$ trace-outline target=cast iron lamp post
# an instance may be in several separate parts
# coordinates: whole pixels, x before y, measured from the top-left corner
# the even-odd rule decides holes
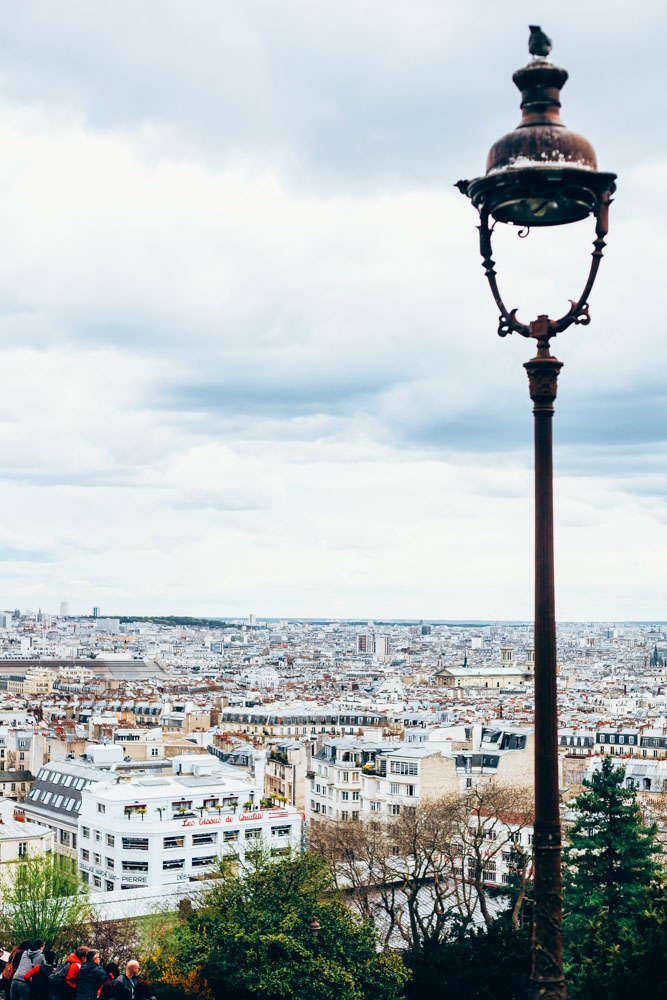
[[[491,146],[485,176],[456,184],[479,211],[480,249],[485,273],[500,314],[498,332],[501,337],[513,332],[537,340],[537,355],[526,363],[534,416],[535,484],[535,739],[534,902],[531,978],[536,996],[545,1000],[562,1000],[566,995],[563,971],[561,848],[557,745],[556,635],[554,593],[552,430],[558,375],[563,364],[550,354],[550,339],[574,324],[587,325],[590,321],[588,301],[603,253],[608,227],[608,210],[615,187],[615,174],[598,172],[594,150],[586,139],[566,129],[559,117],[560,91],[569,74],[547,61],[551,42],[537,26],[531,26],[529,49],[534,59],[512,76],[521,93],[522,119],[518,127]],[[500,295],[490,241],[497,222],[518,225],[522,236],[533,226],[555,226],[582,220],[591,214],[596,222],[591,265],[582,294],[558,320],[541,315],[527,325],[517,320],[517,309],[507,309]]]

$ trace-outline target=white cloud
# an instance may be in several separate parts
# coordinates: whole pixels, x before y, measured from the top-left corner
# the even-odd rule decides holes
[[[451,185],[517,117],[517,101],[508,75],[525,56],[524,17],[511,25],[498,5],[403,4],[326,7],[316,23],[303,3],[234,8],[201,2],[144,6],[138,18],[122,2],[107,10],[67,2],[55,34],[45,6],[30,18],[19,8],[4,46],[0,101],[0,336],[3,351],[0,444],[5,531],[0,536],[0,572],[6,604],[103,606],[106,611],[282,614],[529,618],[532,603],[531,416],[523,363],[532,345],[495,337],[496,313],[479,265],[473,210]],[[558,611],[564,618],[664,617],[664,592],[657,556],[664,538],[664,338],[654,304],[664,252],[664,209],[652,195],[664,171],[665,152],[644,104],[631,126],[647,138],[632,151],[614,134],[603,97],[610,62],[583,50],[572,12],[560,5],[548,29],[576,63],[564,97],[567,123],[604,135],[604,167],[627,164],[612,211],[609,247],[592,303],[593,323],[560,336],[555,349],[564,362],[556,419]],[[497,261],[506,300],[525,316],[563,309],[585,281],[592,231],[583,226],[517,240],[514,232],[497,233]],[[633,15],[619,7],[617,27],[601,29],[616,58],[637,39]],[[645,57],[618,99],[622,109],[652,76]],[[576,16],[596,19],[597,4]],[[651,8],[655,30],[665,14]]]

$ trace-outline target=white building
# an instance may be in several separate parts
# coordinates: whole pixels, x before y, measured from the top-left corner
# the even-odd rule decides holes
[[[35,823],[27,822],[23,811],[12,799],[0,798],[0,863],[16,862],[28,857],[43,856],[54,849],[54,835],[53,831]]]
[[[262,847],[276,854],[298,847],[301,841],[301,814],[292,808],[262,810],[254,805],[260,797],[259,790],[243,775],[205,755],[184,755],[172,759],[173,773],[154,777],[143,777],[105,781],[83,790],[79,826],[79,869],[93,891],[106,891],[193,881],[207,874],[221,854],[232,852],[242,857],[247,847]]]

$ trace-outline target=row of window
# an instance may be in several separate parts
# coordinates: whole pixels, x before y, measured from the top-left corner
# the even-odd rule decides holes
[[[61,807],[67,810],[72,810],[79,813],[81,806],[81,802],[73,797],[67,797],[63,794],[33,787],[28,795],[28,799],[34,802],[40,802],[45,805],[50,804],[55,808]]]
[[[323,815],[329,815],[333,817],[337,813],[332,806],[327,807],[325,804],[321,804],[311,799],[311,812]],[[350,813],[345,810],[341,812],[340,817],[342,820],[346,820],[350,819],[355,820],[359,819],[359,810],[354,810]]]
[[[418,761],[400,761],[390,760],[390,771],[392,774],[411,775],[415,776],[418,775]]]
[[[149,837],[122,837],[122,846],[124,850],[136,850],[147,851],[149,847]],[[218,831],[213,832],[195,833],[191,835],[192,846],[198,846],[206,844],[216,844],[218,840]],[[185,847],[185,835],[173,835],[163,837],[163,849],[176,849]],[[291,829],[291,825],[277,825],[271,827],[271,837],[282,837],[289,836]],[[238,841],[240,830],[223,830],[223,842]],[[257,828],[246,828],[244,832],[246,840],[261,838],[262,828]],[[114,846],[115,840],[114,835],[106,834],[106,841],[109,846]],[[89,838],[90,834],[89,828],[82,827],[82,837]],[[89,860],[89,849],[82,849],[83,860]],[[96,841],[101,842],[101,835],[99,831],[94,831]],[[99,855],[94,855],[96,864],[99,864]]]
[[[81,838],[90,839],[91,835],[91,831],[89,827],[85,826],[81,826]],[[109,846],[114,846],[115,840],[115,835],[107,833],[106,836],[106,844]],[[101,842],[102,838],[102,832],[94,828],[93,833],[93,837],[96,842]]]
[[[65,787],[71,787],[75,789],[81,789],[90,783],[88,780],[61,772],[53,771],[46,769],[42,769],[39,774],[39,779],[47,780],[54,784],[61,784]]]

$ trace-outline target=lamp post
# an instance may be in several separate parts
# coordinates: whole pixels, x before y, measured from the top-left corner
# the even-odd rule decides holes
[[[563,1000],[566,994],[563,972],[561,846],[557,744],[556,638],[554,588],[552,422],[561,362],[550,354],[550,338],[572,326],[590,323],[588,300],[601,260],[608,228],[608,210],[615,187],[615,174],[598,172],[594,149],[586,139],[568,130],[559,119],[560,92],[569,74],[547,60],[552,44],[538,26],[531,26],[529,45],[532,61],[512,76],[521,94],[522,120],[516,129],[495,142],[488,155],[486,174],[471,181],[459,181],[457,187],[470,198],[479,215],[480,250],[486,276],[500,313],[498,335],[516,333],[536,340],[536,355],[526,363],[534,419],[535,487],[535,741],[534,908],[531,975],[535,996],[543,1000]],[[556,321],[543,314],[527,324],[518,321],[516,308],[507,309],[500,294],[491,245],[493,231],[497,222],[519,226],[519,236],[526,236],[532,226],[555,226],[582,220],[592,215],[595,220],[595,236],[589,273],[582,293]]]

